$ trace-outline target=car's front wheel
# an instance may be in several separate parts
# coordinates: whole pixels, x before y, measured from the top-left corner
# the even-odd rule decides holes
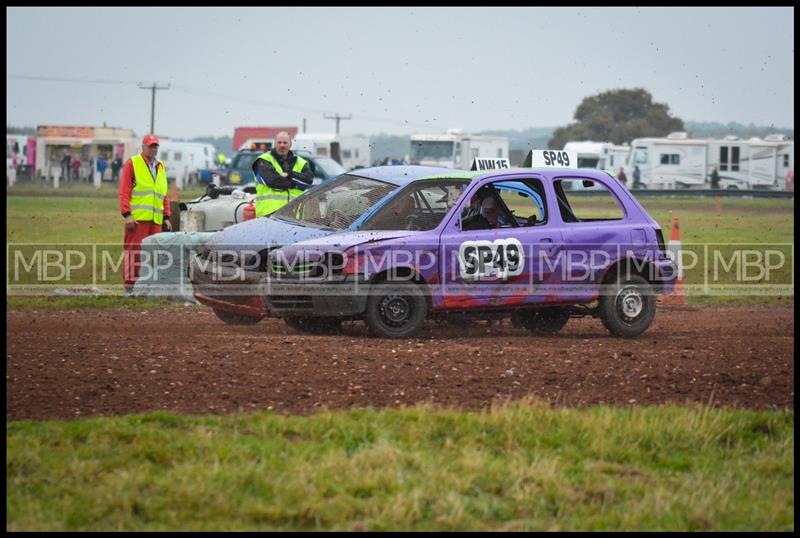
[[[422,287],[414,283],[383,282],[374,287],[368,298],[364,315],[365,322],[370,333],[374,336],[389,338],[407,338],[416,335],[421,329],[427,316],[428,304]]]
[[[611,334],[627,338],[632,338],[640,335],[648,328],[654,319],[656,306],[656,297],[652,285],[644,278],[638,275],[629,275],[614,282],[606,284],[602,290],[598,308],[599,315],[604,326]]]
[[[263,318],[259,317],[256,317],[234,314],[224,310],[217,309],[213,309],[216,316],[221,320],[227,324],[236,325],[250,325],[258,323]]]

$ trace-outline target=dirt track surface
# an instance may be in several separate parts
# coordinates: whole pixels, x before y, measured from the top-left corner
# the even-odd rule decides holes
[[[763,409],[794,407],[794,305],[669,310],[660,308],[650,329],[635,341],[610,337],[596,318],[574,319],[555,337],[534,337],[506,322],[490,326],[484,321],[467,330],[429,322],[420,338],[409,340],[381,340],[367,337],[363,323],[345,324],[342,336],[302,335],[275,318],[250,326],[229,326],[218,320],[209,308],[181,307],[140,312],[123,309],[92,311],[7,311],[7,420],[69,418],[166,410],[183,414],[224,414],[270,408],[279,413],[309,414],[319,410],[412,405],[421,402],[464,409],[480,409],[499,401],[530,396],[557,406],[682,404],[687,402]]]

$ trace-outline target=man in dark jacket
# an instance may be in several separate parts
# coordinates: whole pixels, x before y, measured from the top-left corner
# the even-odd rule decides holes
[[[718,189],[719,187],[720,177],[716,166],[715,166],[712,171],[710,179],[711,187],[713,189]]]
[[[271,214],[299,195],[313,183],[313,173],[308,161],[291,152],[291,137],[287,131],[281,131],[276,135],[274,148],[270,151],[259,156],[254,162],[252,166],[256,179],[256,217]]]

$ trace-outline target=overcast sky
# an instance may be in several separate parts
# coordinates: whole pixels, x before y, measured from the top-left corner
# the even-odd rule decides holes
[[[156,92],[155,132],[174,137],[231,136],[236,126],[301,125],[306,117],[308,132],[333,132],[335,123],[323,114],[353,115],[341,123],[341,133],[387,133],[438,132],[453,126],[469,131],[568,125],[581,99],[610,89],[643,87],[684,121],[740,122],[794,128],[794,7],[632,8],[208,8],[7,8],[7,124],[15,126],[58,125],[103,125],[133,128],[138,135],[150,129],[151,91],[138,88],[137,83],[170,85],[170,89]],[[105,81],[101,83],[42,80],[37,77]]]

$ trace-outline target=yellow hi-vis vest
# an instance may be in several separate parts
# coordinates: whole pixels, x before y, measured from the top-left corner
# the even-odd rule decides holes
[[[164,200],[167,193],[168,183],[164,166],[161,161],[157,161],[157,176],[153,178],[151,171],[143,157],[135,154],[131,159],[133,166],[135,181],[130,200],[131,215],[135,221],[151,221],[157,224],[162,224],[164,212]]]
[[[256,217],[268,215],[276,211],[293,199],[301,195],[305,191],[295,188],[291,188],[287,190],[279,190],[273,189],[257,181],[256,188],[256,200],[255,204],[256,212]],[[257,157],[266,161],[280,174],[283,170],[280,165],[269,151]],[[297,156],[296,161],[292,169],[295,172],[301,172],[307,161],[301,157]]]

